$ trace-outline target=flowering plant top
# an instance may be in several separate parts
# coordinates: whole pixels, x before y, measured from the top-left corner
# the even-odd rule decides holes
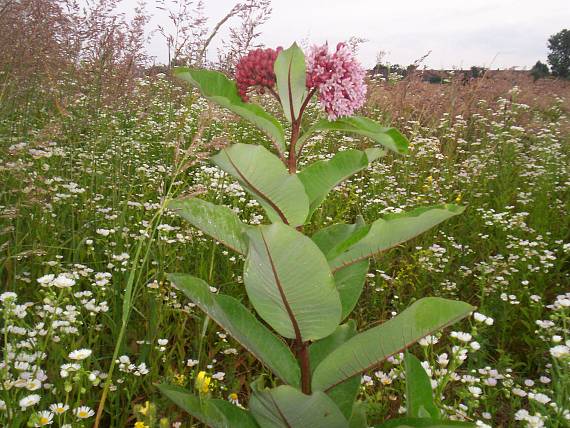
[[[474,309],[466,303],[437,298],[422,298],[390,320],[363,332],[357,332],[355,322],[347,319],[358,303],[372,256],[392,248],[462,212],[464,208],[451,204],[419,208],[412,211],[390,215],[367,224],[360,217],[352,224],[337,224],[321,229],[310,237],[302,232],[331,190],[348,177],[366,168],[389,150],[399,154],[407,152],[407,139],[394,128],[387,128],[370,119],[353,115],[365,102],[366,89],[363,70],[343,43],[331,53],[326,45],[312,48],[307,59],[297,44],[287,49],[259,49],[248,53],[237,65],[236,82],[217,72],[184,68],[177,69],[176,74],[199,89],[205,97],[257,126],[272,140],[274,154],[262,144],[232,144],[213,156],[210,161],[236,180],[266,211],[266,223],[255,226],[244,224],[233,210],[198,198],[173,200],[168,206],[197,228],[245,258],[243,278],[248,299],[256,314],[234,298],[212,292],[210,286],[201,279],[187,274],[171,274],[169,279],[209,316],[258,359],[275,377],[270,383],[262,376],[252,383],[248,410],[238,408],[228,402],[209,398],[208,376],[202,371],[196,386],[198,395],[172,385],[159,385],[160,390],[173,401],[205,424],[215,427],[288,428],[364,428],[368,426],[364,407],[356,401],[361,374],[425,336],[468,315]],[[384,428],[403,426],[452,426],[442,420],[434,403],[429,379],[418,360],[410,354],[406,359],[408,390],[408,418],[385,423]],[[330,130],[353,133],[373,141],[373,146],[364,150],[348,149],[297,171],[306,141],[317,132]],[[268,92],[279,101],[283,109],[283,118],[278,119],[249,99],[251,91]],[[311,124],[303,123],[303,114],[314,95],[328,116]],[[286,139],[283,125],[290,123],[290,137]]]

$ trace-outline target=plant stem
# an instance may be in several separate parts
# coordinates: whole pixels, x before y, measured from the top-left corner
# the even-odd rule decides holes
[[[311,394],[311,380],[310,363],[308,349],[309,342],[307,341],[299,344],[298,352],[297,354],[300,365],[301,371],[301,386],[303,394]]]

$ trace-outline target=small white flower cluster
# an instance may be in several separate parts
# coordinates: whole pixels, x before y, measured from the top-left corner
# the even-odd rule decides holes
[[[149,373],[148,367],[145,362],[142,362],[138,365],[132,363],[130,359],[127,355],[121,355],[116,362],[118,365],[118,370],[124,373],[131,374],[138,377],[143,376]]]

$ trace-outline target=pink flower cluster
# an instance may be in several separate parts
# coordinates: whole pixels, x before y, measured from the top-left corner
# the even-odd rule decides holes
[[[319,103],[325,110],[329,120],[351,115],[364,104],[367,89],[364,81],[365,71],[358,63],[347,46],[343,43],[339,43],[335,52],[329,54],[328,45],[312,47],[307,58],[307,88],[316,90]],[[267,89],[273,90],[276,84],[276,78],[274,70],[274,63],[282,47],[275,49],[258,49],[251,51],[245,56],[241,58],[236,67],[236,77],[238,92],[244,102],[249,101],[248,92],[253,88],[262,94]]]
[[[351,115],[364,104],[367,88],[364,81],[365,71],[354,58],[349,48],[344,43],[339,43],[334,53],[328,53],[328,45],[312,47],[307,59],[307,85],[309,89],[314,88],[318,89],[318,101],[326,112],[329,120],[334,120],[338,118]]]
[[[236,66],[236,79],[239,95],[245,103],[249,100],[247,93],[252,87],[257,89],[260,93],[264,93],[266,88],[273,88],[276,83],[276,77],[274,71],[274,64],[277,57],[282,48],[278,47],[276,50],[272,49],[258,49],[250,51],[246,56],[242,57]]]

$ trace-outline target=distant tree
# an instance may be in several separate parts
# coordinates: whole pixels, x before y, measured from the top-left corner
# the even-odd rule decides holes
[[[470,70],[471,72],[471,77],[476,79],[482,77],[486,70],[484,67],[472,66]]]
[[[538,79],[546,77],[550,74],[548,66],[540,61],[537,61],[530,71],[530,73],[536,83]]]
[[[548,47],[550,51],[548,57],[548,61],[551,67],[552,74],[557,77],[570,78],[570,30],[564,29],[561,31],[551,36],[548,41]]]

